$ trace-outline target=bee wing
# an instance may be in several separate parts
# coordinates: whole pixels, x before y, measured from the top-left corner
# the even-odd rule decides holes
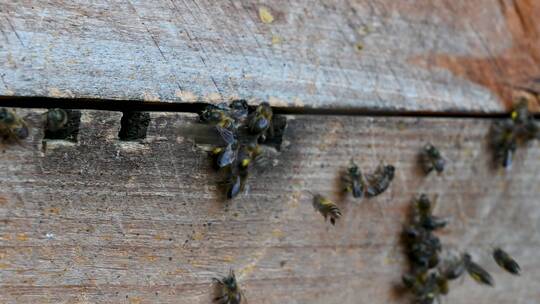
[[[216,126],[216,130],[217,130],[220,136],[225,142],[226,144],[231,145],[236,142],[236,138],[235,133],[231,130],[220,126]]]

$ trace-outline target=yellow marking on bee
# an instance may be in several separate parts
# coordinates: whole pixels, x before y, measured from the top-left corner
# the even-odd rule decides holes
[[[249,165],[250,161],[250,159],[243,159],[241,164],[243,168],[244,167],[247,167]]]
[[[517,111],[512,111],[511,114],[511,119],[514,120],[516,119],[518,115]]]
[[[27,235],[23,233],[19,233],[18,235],[17,233],[17,240],[22,241],[27,241],[29,239]]]
[[[360,52],[364,49],[364,45],[360,42],[356,43],[355,47],[356,51]]]
[[[274,18],[269,9],[265,7],[260,7],[259,10],[259,16],[262,22],[266,24],[271,24],[274,20]]]

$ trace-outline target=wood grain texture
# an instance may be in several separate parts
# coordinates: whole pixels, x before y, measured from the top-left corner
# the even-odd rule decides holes
[[[382,0],[264,1],[123,0],[67,1],[0,0],[0,95],[98,98],[176,102],[215,102],[236,97],[268,101],[277,106],[324,108],[441,111],[497,112],[507,110],[516,87],[538,88],[540,48],[538,44],[538,23],[534,21],[540,7],[536,0],[488,0],[466,1],[425,0],[409,1]],[[263,6],[274,16],[272,23],[263,23],[258,14]]]
[[[148,138],[141,143],[117,141],[120,113],[83,111],[77,144],[49,141],[43,149],[40,111],[24,111],[34,127],[24,146],[9,146],[0,157],[0,303],[210,303],[212,289],[211,278],[234,268],[250,303],[409,303],[409,299],[393,292],[404,270],[404,259],[398,239],[411,198],[420,192],[439,197],[435,213],[450,217],[450,226],[439,235],[447,248],[470,251],[495,277],[496,288],[479,287],[468,279],[454,282],[448,303],[536,303],[540,299],[539,282],[540,217],[539,186],[540,153],[538,142],[518,152],[511,172],[490,169],[486,137],[490,120],[290,116],[285,145],[278,165],[266,174],[251,179],[248,193],[229,203],[221,202],[215,186],[218,180],[206,157],[194,143],[206,140],[192,136],[202,127],[193,115],[153,113]],[[396,177],[389,190],[377,198],[358,201],[340,197],[338,189],[339,171],[344,169],[352,156],[368,172],[383,160],[396,166]],[[428,141],[438,146],[449,162],[443,175],[423,177],[416,163],[418,149]],[[314,211],[308,191],[319,191],[338,202],[344,217],[333,227]],[[501,245],[518,259],[523,269],[522,277],[513,277],[499,269],[488,254],[492,245]]]

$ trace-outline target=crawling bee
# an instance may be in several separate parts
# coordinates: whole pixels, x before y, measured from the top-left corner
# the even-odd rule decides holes
[[[463,259],[465,267],[465,268],[471,277],[472,278],[477,282],[481,284],[489,285],[490,286],[494,286],[494,281],[490,274],[479,265],[474,262],[471,257],[468,253],[464,253],[463,255]]]
[[[65,110],[58,108],[54,108],[56,109],[49,109],[46,114],[46,129],[52,132],[55,132],[65,127],[68,122],[68,114]]]
[[[272,109],[268,103],[264,102],[259,105],[251,115],[250,119],[248,123],[248,128],[251,133],[259,135],[263,142],[266,138],[267,132],[273,132],[272,122],[273,114]]]
[[[515,275],[519,275],[520,273],[520,267],[518,263],[507,253],[500,248],[495,248],[493,252],[493,256],[497,264],[504,269],[510,273]]]
[[[229,275],[221,279],[213,278],[214,282],[217,283],[220,290],[218,296],[214,298],[214,302],[221,304],[239,304],[246,301],[243,293],[239,287],[233,270],[230,270]]]
[[[449,280],[454,280],[462,276],[465,271],[465,267],[463,259],[460,257],[461,258],[457,258],[451,259],[446,261],[445,266],[441,272],[443,273],[444,277],[445,277]]]
[[[416,202],[416,212],[417,214],[415,220],[416,224],[422,227],[427,230],[431,231],[446,227],[447,221],[448,220],[432,215],[433,204],[431,202],[425,194],[421,194],[421,195]]]
[[[364,184],[361,171],[360,170],[353,160],[351,160],[351,164],[346,173],[342,178],[344,185],[344,191],[352,193],[353,197],[357,198],[361,198],[364,192]]]
[[[434,170],[439,173],[443,172],[445,165],[446,161],[444,159],[441,155],[438,149],[431,144],[427,144],[423,149],[420,155],[420,159],[423,170],[427,174]]]
[[[381,164],[372,175],[367,176],[367,180],[366,195],[368,197],[373,197],[378,195],[384,192],[389,186],[394,177],[395,167],[391,165],[383,165]]]
[[[214,148],[211,152],[211,154],[214,158],[214,165],[217,170],[230,166],[233,164],[236,158],[237,152],[235,148],[234,148],[232,144],[228,144],[227,146],[223,147],[218,147]]]
[[[231,117],[238,121],[242,122],[243,121],[247,118],[248,114],[248,105],[246,100],[239,99],[237,100],[233,100],[230,105]]]
[[[510,120],[504,121],[497,121],[492,125],[491,134],[491,145],[494,152],[494,158],[496,162],[500,162],[504,168],[511,167],[513,155],[517,147],[517,140],[514,127],[514,123]]]
[[[539,138],[540,133],[540,126],[535,122],[534,117],[528,110],[528,104],[526,99],[522,97],[515,106],[511,113],[511,118],[515,125],[515,129],[516,135],[519,139],[523,141],[527,141],[535,138]]]
[[[315,194],[313,200],[313,205],[316,210],[317,210],[324,216],[325,220],[329,217],[332,225],[335,225],[336,220],[342,216],[341,212],[335,203],[334,203],[328,199],[319,194]]]
[[[0,135],[5,142],[17,142],[24,139],[28,137],[29,133],[28,127],[25,121],[14,112],[13,110],[5,108],[0,108]]]

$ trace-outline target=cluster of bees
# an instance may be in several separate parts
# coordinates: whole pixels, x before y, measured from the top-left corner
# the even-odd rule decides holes
[[[410,273],[404,275],[402,279],[404,286],[411,291],[415,298],[415,303],[421,304],[440,303],[440,295],[447,295],[449,291],[449,281],[457,279],[467,272],[474,281],[485,285],[494,286],[494,279],[484,268],[472,260],[471,255],[465,252],[458,256],[451,256],[444,260],[441,259],[442,246],[440,240],[433,232],[443,228],[447,225],[447,220],[436,216],[432,214],[434,204],[430,201],[426,195],[422,194],[414,203],[412,218],[410,225],[404,229],[403,236],[407,254],[411,267]],[[500,248],[494,248],[493,253],[493,258],[499,266],[514,275],[519,275],[520,271],[519,265],[510,255]]]
[[[395,171],[395,167],[391,165],[380,164],[373,173],[364,176],[355,162],[351,159],[351,163],[347,171],[342,176],[343,192],[350,192],[354,198],[360,198],[364,197],[371,198],[381,194],[388,189],[394,177]],[[332,225],[335,225],[336,220],[340,218],[342,214],[340,210],[336,204],[327,198],[319,194],[314,194],[313,199],[313,207],[322,214],[325,220],[329,218]]]
[[[214,168],[225,175],[225,179],[222,183],[226,189],[226,195],[228,199],[234,198],[244,190],[250,172],[256,167],[263,168],[269,165],[269,158],[265,155],[267,150],[261,144],[274,137],[273,112],[269,104],[264,102],[251,111],[245,100],[234,100],[229,104],[223,103],[216,105],[208,105],[199,115],[200,121],[212,125],[219,136],[221,143],[212,149],[210,153],[213,159]]]
[[[494,122],[491,131],[491,144],[494,154],[494,159],[496,163],[499,163],[506,168],[511,166],[514,153],[519,145],[523,145],[534,139],[540,139],[540,125],[534,120],[534,116],[528,111],[527,100],[521,99],[514,108],[509,119]]]
[[[244,190],[248,177],[254,168],[268,166],[268,158],[264,144],[275,135],[273,110],[268,103],[262,103],[254,108],[250,108],[245,100],[234,100],[229,104],[208,105],[199,115],[199,120],[213,127],[221,142],[210,151],[215,169],[225,175],[224,184],[227,198],[232,199]],[[447,226],[447,220],[433,215],[434,204],[423,193],[414,201],[411,222],[404,230],[403,235],[407,256],[411,266],[410,272],[402,277],[403,284],[414,295],[415,303],[428,304],[439,301],[441,296],[449,293],[449,281],[459,278],[466,272],[478,283],[493,286],[494,281],[491,275],[466,252],[456,256],[441,258],[442,247],[440,239],[433,233]],[[528,111],[526,102],[521,102],[512,111],[510,119],[495,122],[492,128],[491,141],[496,160],[506,167],[511,165],[513,155],[518,145],[540,138],[540,127]],[[395,167],[391,165],[381,164],[372,173],[364,175],[352,159],[350,165],[341,177],[343,192],[350,193],[355,198],[370,198],[380,195],[388,189],[395,175]],[[3,142],[18,142],[28,137],[29,128],[26,122],[11,109],[0,108],[0,136]],[[246,300],[232,269],[226,277],[213,279],[218,287],[218,294],[213,300],[219,304],[239,304]],[[419,163],[426,175],[434,171],[440,174],[444,171],[446,162],[437,148],[428,143],[419,153]],[[313,194],[313,207],[334,225],[342,215],[337,205],[329,199],[320,194]],[[48,132],[58,132],[66,127],[70,119],[70,112],[62,109],[50,109],[45,114],[45,127]],[[518,264],[510,255],[500,248],[495,248],[492,255],[498,266],[515,275],[519,275],[520,269]]]
[[[415,303],[422,304],[440,303],[440,297],[449,293],[449,281],[459,278],[466,272],[478,283],[493,286],[494,281],[491,275],[481,266],[472,260],[471,255],[465,252],[458,256],[450,256],[442,261],[441,254],[443,248],[440,240],[433,232],[446,227],[448,221],[433,214],[434,205],[425,194],[421,194],[413,203],[413,210],[410,224],[403,230],[403,238],[407,256],[411,266],[410,272],[404,275],[402,279],[404,286],[414,295]],[[443,173],[446,162],[437,148],[428,143],[422,150],[419,156],[420,164],[426,175],[433,171]],[[508,254],[500,248],[494,248],[493,256],[498,265],[513,274],[518,275],[520,271],[518,263]]]

